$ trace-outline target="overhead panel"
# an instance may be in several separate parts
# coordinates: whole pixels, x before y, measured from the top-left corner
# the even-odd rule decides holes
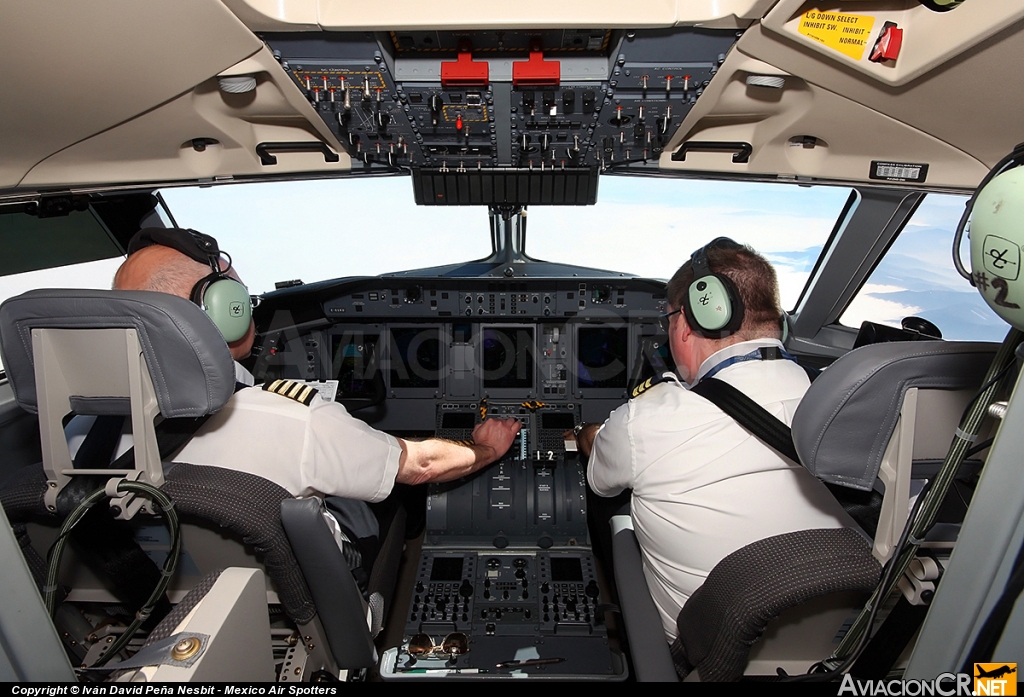
[[[497,169],[543,174],[578,170],[587,181],[594,171],[625,166],[656,171],[658,156],[715,73],[739,34],[735,31],[681,28],[652,30],[563,29],[490,31],[417,31],[263,34],[282,66],[353,159],[353,170],[413,170],[455,177]],[[545,203],[589,202],[542,195]],[[462,202],[458,196],[436,202]],[[560,189],[579,192],[579,186]]]

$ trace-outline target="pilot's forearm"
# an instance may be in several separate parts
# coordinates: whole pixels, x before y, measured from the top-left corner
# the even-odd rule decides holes
[[[502,453],[497,453],[493,447],[479,444],[466,444],[438,439],[431,439],[420,441],[398,439],[403,450],[396,479],[397,483],[414,485],[432,482],[442,482],[454,480],[468,475],[497,460]]]
[[[588,457],[592,454],[595,439],[604,424],[585,424],[580,430],[579,434],[576,437],[577,446],[581,453]]]

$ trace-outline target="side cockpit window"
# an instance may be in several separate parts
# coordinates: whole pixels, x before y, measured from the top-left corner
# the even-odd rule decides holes
[[[943,338],[948,340],[1001,341],[1008,329],[1007,325],[988,307],[976,289],[959,276],[953,266],[951,255],[951,242],[964,206],[965,197],[939,194],[928,194],[841,317],[840,324],[857,329],[864,320],[899,327],[903,318],[911,316],[923,317],[941,329]],[[964,245],[970,244],[965,235]]]
[[[57,214],[40,214],[40,206],[36,202],[0,208],[0,291],[0,302],[29,290],[40,288],[110,288],[113,276],[123,257],[119,246],[105,226],[89,206]]]

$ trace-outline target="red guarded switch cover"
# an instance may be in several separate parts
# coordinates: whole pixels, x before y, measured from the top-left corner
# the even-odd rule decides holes
[[[486,87],[489,83],[489,64],[484,61],[474,61],[470,52],[463,52],[458,55],[456,62],[441,62],[441,80],[443,87]]]
[[[560,61],[544,61],[543,52],[538,50],[531,50],[528,61],[518,61],[513,63],[513,86],[558,86],[560,82]]]
[[[894,23],[890,22],[886,22],[877,40],[870,56],[870,60],[874,62],[881,62],[887,60],[895,61],[897,58],[901,49],[903,34],[903,30]]]

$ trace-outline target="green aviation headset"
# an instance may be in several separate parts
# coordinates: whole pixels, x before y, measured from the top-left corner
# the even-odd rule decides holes
[[[692,253],[690,261],[694,278],[689,287],[682,307],[689,326],[700,335],[707,338],[720,339],[735,333],[743,323],[744,307],[735,285],[728,277],[714,273],[711,269],[707,256],[707,250],[719,247],[741,247],[737,243],[727,237],[718,237]]]
[[[954,237],[953,257],[956,270],[979,291],[986,302],[997,315],[1016,328],[1024,329],[1024,273],[1020,272],[1024,258],[1024,171],[1024,144],[1020,144],[997,164],[982,181],[974,194],[968,201]],[[960,258],[960,241],[969,222],[971,272],[965,269]]]
[[[228,275],[231,265],[231,256],[221,252],[215,238],[191,229],[169,228],[144,228],[134,235],[128,246],[128,256],[143,248],[155,244],[170,247],[196,261],[210,266],[211,272],[196,283],[190,291],[190,300],[206,312],[229,344],[244,337],[250,328],[252,306],[248,291],[245,286]],[[222,270],[219,265],[222,256],[227,257],[228,267]]]

